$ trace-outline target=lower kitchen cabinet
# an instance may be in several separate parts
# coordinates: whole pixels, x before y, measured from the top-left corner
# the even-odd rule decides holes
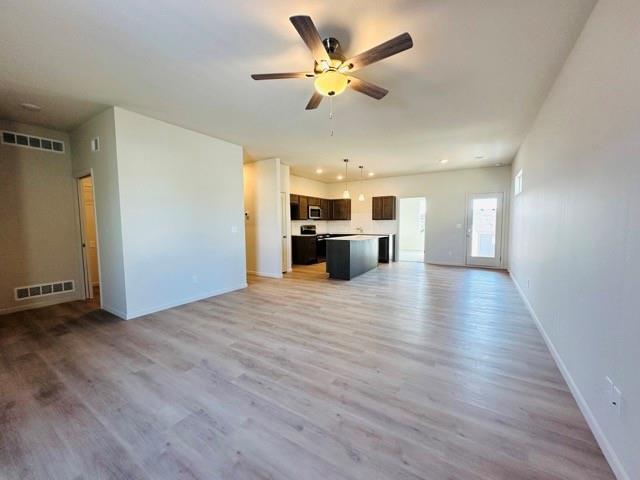
[[[307,236],[292,236],[292,264],[298,264],[309,265],[317,262],[318,257],[316,243],[316,235],[309,235]]]

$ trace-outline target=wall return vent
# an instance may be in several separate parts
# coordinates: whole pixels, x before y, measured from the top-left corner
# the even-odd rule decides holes
[[[34,149],[56,153],[64,153],[65,149],[64,142],[57,140],[29,135],[22,134],[10,131],[2,131],[2,144]]]
[[[25,300],[30,298],[39,297],[72,292],[75,290],[75,285],[73,280],[66,280],[68,281],[63,281],[27,286],[15,287],[14,292],[16,301]]]

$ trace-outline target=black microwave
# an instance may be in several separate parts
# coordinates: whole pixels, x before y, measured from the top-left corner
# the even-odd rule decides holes
[[[311,219],[319,219],[321,218],[321,214],[322,212],[320,207],[318,206],[309,206],[308,209],[308,218]]]

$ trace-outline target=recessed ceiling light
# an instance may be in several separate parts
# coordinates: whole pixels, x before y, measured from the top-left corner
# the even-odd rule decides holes
[[[319,168],[318,167],[315,171],[316,174],[321,174],[323,173],[323,169]]]
[[[441,165],[442,164],[445,164],[449,162],[449,160],[447,159],[444,159],[440,160]]]
[[[30,103],[23,103],[22,102],[21,107],[29,111],[40,111],[41,109],[42,108],[38,105]]]
[[[373,172],[369,172],[368,175],[369,176],[371,177],[375,175],[375,173]]]
[[[336,180],[342,180],[343,178],[343,176],[342,175],[338,175],[336,178],[338,179]]]

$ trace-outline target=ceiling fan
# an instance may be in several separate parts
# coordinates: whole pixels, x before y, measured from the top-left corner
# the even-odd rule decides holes
[[[413,47],[413,42],[411,36],[405,32],[379,45],[348,59],[342,54],[339,41],[331,36],[322,40],[310,16],[299,15],[290,17],[291,22],[309,49],[315,61],[313,71],[307,72],[256,74],[250,76],[255,80],[265,80],[299,78],[315,78],[314,83],[315,91],[306,106],[306,110],[316,109],[324,96],[332,97],[343,93],[347,87],[379,100],[387,94],[388,90],[350,75],[354,71]]]

